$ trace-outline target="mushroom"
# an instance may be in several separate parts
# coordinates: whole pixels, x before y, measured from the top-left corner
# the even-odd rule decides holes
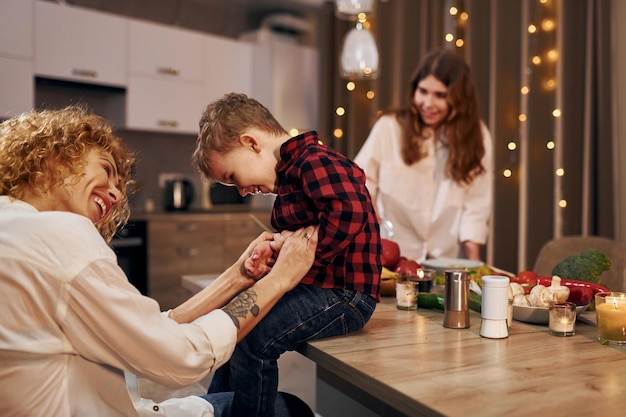
[[[548,288],[548,290],[552,296],[552,301],[559,303],[565,302],[568,300],[570,291],[568,287],[561,285],[561,277],[554,275],[552,278],[551,284]]]
[[[548,289],[548,288],[543,285],[537,285],[533,287],[528,297],[529,303],[530,301],[531,306],[538,307],[549,307],[550,303],[554,301],[552,295]]]

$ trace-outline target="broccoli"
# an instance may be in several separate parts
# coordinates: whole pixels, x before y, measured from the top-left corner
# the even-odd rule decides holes
[[[556,275],[562,278],[576,279],[600,284],[599,275],[610,268],[611,262],[605,253],[598,249],[590,248],[579,253],[568,256],[558,263],[552,270],[552,275]]]

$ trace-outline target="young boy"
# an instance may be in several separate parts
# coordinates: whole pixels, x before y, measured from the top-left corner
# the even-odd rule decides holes
[[[316,132],[308,132],[292,138],[264,106],[243,94],[230,93],[207,107],[200,121],[200,132],[192,161],[194,168],[207,178],[225,184],[236,186],[241,194],[274,193],[276,197],[271,217],[273,227],[278,230],[295,230],[304,225],[319,225],[318,245],[314,265],[298,286],[284,296],[258,326],[238,344],[230,361],[230,384],[235,393],[232,416],[250,417],[271,415],[278,385],[277,359],[284,351],[296,349],[299,343],[309,340],[345,334],[362,328],[370,318],[379,299],[381,263],[381,244],[376,214],[366,187],[364,172],[353,162],[331,148],[321,144]],[[224,370],[214,378],[216,388],[228,372]]]

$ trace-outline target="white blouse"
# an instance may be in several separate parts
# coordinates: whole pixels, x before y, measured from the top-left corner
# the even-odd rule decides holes
[[[204,399],[197,397],[157,404],[144,400],[135,407],[126,386],[124,371],[145,377],[172,388],[186,386],[199,380],[227,361],[234,349],[236,340],[236,329],[231,319],[221,310],[216,310],[188,324],[179,324],[162,314],[157,302],[140,294],[129,282],[117,264],[115,254],[102,238],[90,220],[82,216],[66,212],[40,212],[27,203],[0,196],[0,386],[0,415],[99,416],[164,415],[213,416],[213,407]]]
[[[376,204],[379,216],[393,223],[393,240],[399,244],[402,255],[420,262],[429,257],[462,257],[462,242],[467,240],[481,244],[485,243],[487,238],[493,198],[493,150],[491,136],[486,126],[482,125],[485,153],[482,161],[486,171],[474,179],[471,184],[457,183],[445,175],[445,165],[449,154],[447,146],[441,140],[429,139],[424,144],[427,156],[410,166],[406,165],[401,156],[401,128],[394,115],[384,115],[375,123],[368,138],[355,158],[355,162],[363,168],[367,176],[367,188]]]

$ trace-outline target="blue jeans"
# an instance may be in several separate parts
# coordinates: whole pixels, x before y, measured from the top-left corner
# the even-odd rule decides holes
[[[268,314],[237,346],[229,362],[217,371],[209,388],[209,393],[234,390],[232,417],[269,417],[273,416],[278,384],[278,370],[277,361],[281,354],[288,350],[295,350],[299,344],[306,341],[345,334],[361,329],[371,317],[376,306],[376,300],[357,291],[349,290],[320,288],[312,285],[298,285],[295,289],[285,294]]]
[[[275,402],[274,413],[274,417],[314,417],[314,413],[304,401],[291,394],[279,392]],[[232,417],[232,401],[234,396],[234,392],[222,392],[201,396],[213,405],[215,413],[214,414],[215,417]]]

